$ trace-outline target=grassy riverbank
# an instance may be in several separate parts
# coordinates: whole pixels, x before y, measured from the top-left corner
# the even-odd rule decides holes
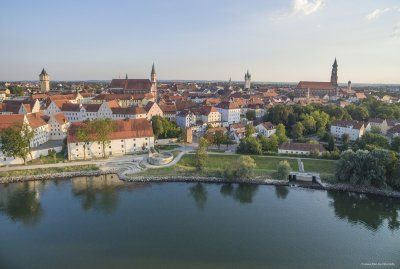
[[[25,170],[16,170],[10,171],[0,172],[0,177],[8,177],[29,176],[40,175],[67,172],[71,172],[92,171],[96,171],[100,169],[95,165],[90,164],[92,165],[81,165],[71,166],[61,167],[41,168]]]
[[[200,173],[196,171],[195,166],[194,154],[185,154],[177,164],[173,166],[153,169],[149,169],[136,175],[143,176],[148,175],[167,176],[176,175],[183,176],[187,175],[188,176],[198,175],[203,176],[218,176],[222,174],[225,168],[233,164],[239,156],[235,154],[229,155],[209,154],[206,162],[204,171],[200,172]],[[298,170],[298,164],[297,160],[283,157],[267,156],[251,156],[255,161],[257,165],[255,171],[256,176],[271,178],[273,178],[278,163],[283,160],[287,160],[290,164],[293,170]],[[333,175],[336,161],[326,160],[302,159],[303,161],[306,172],[318,172],[324,177],[328,177]]]

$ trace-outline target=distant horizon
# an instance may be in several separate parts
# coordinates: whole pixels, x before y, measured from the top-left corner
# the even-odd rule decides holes
[[[163,80],[158,79],[159,84],[160,83],[183,82],[199,82],[203,83],[208,82],[214,83],[225,82],[227,83],[230,80],[213,80],[201,79],[197,80],[189,79],[161,79]],[[111,82],[112,79],[86,79],[84,80],[50,80],[51,83],[62,82],[69,82],[67,83],[74,82]],[[351,82],[352,86],[361,86],[365,85],[370,86],[400,86],[400,83],[373,83],[355,82]],[[281,84],[296,85],[301,81],[290,81],[286,82],[278,81],[251,81],[252,84]],[[39,80],[0,80],[0,83],[32,82],[39,82]],[[232,82],[237,84],[240,83],[244,83],[244,80],[232,80]],[[338,85],[345,86],[347,85],[347,82],[338,82]],[[136,79],[141,79],[140,77]]]
[[[120,0],[112,1],[51,1],[3,0],[0,21],[0,41],[2,45],[0,52],[0,81],[36,80],[43,66],[54,81],[82,81],[92,77],[96,80],[107,80],[128,75],[133,78],[148,78],[154,61],[159,79],[166,80],[228,80],[230,76],[234,81],[241,81],[248,68],[254,81],[329,81],[332,64],[336,56],[339,66],[338,71],[339,81],[362,81],[367,84],[400,84],[400,4],[398,0],[291,0],[273,1],[253,0],[249,3],[237,0],[199,1],[169,0],[137,1]]]

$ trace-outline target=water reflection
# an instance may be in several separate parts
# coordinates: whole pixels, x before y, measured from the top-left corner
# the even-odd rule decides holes
[[[289,187],[285,186],[275,186],[275,193],[277,198],[282,199],[286,199],[287,195],[288,197],[289,191]]]
[[[220,193],[224,196],[227,197],[231,197],[235,200],[243,204],[250,203],[252,203],[254,195],[255,195],[258,190],[259,186],[258,185],[250,184],[223,184],[220,189]]]
[[[388,227],[391,231],[400,229],[400,223],[398,213],[400,209],[400,203],[393,199],[369,196],[363,194],[349,193],[344,192],[328,191],[328,196],[334,200],[330,203],[334,209],[336,216],[342,219],[345,219],[352,223],[362,224],[369,229],[375,231],[382,225],[386,219],[388,222]]]
[[[0,187],[0,212],[5,214],[12,220],[16,222],[20,222],[26,225],[31,225],[35,224],[39,222],[43,214],[43,210],[40,203],[40,194],[45,186],[45,182],[37,181],[31,181],[22,183],[5,185]]]
[[[82,208],[85,210],[91,210],[91,209],[107,214],[111,214],[117,209],[118,205],[118,194],[117,189],[125,186],[126,185],[123,181],[119,180],[117,176],[111,175],[102,175],[104,176],[92,177],[78,177],[71,180],[72,184],[72,192],[74,196],[81,200]]]
[[[202,183],[198,183],[189,188],[190,194],[194,199],[197,207],[200,209],[204,209],[207,201],[207,191]]]

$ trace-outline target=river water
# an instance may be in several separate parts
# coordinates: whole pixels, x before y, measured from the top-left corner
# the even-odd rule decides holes
[[[0,268],[97,268],[274,268],[400,268],[400,202],[392,199],[348,193],[270,186],[182,183],[142,184],[121,182],[114,175],[92,178],[76,178],[67,180],[32,182],[0,185]]]

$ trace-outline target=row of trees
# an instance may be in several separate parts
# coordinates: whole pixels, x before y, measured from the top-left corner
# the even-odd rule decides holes
[[[383,187],[388,185],[396,189],[400,189],[400,166],[395,153],[387,150],[379,149],[375,149],[371,151],[363,150],[358,150],[355,152],[351,150],[348,150],[342,153],[339,161],[337,165],[335,175],[337,180],[341,182],[346,182],[357,185],[362,185],[379,187]]]
[[[103,157],[106,157],[105,148],[109,144],[110,138],[111,133],[115,130],[117,126],[116,126],[115,122],[108,118],[106,119],[96,119],[92,121],[85,121],[80,125],[76,131],[76,136],[79,141],[83,142],[84,152],[84,159],[86,159],[86,154],[87,148],[91,142],[98,142],[102,145]]]

